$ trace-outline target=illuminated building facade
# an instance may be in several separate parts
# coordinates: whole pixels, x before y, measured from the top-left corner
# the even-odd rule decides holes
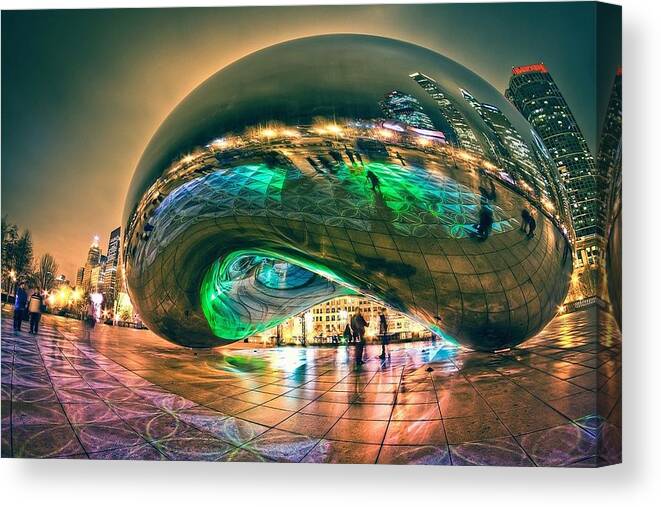
[[[79,267],[77,271],[75,285],[77,287],[83,287],[85,269],[84,265],[83,267]]]
[[[538,132],[550,154],[556,163],[567,192],[575,239],[575,265],[581,286],[576,295],[571,296],[580,298],[601,295],[599,287],[604,265],[606,196],[603,177],[599,171],[585,139],[567,103],[545,65],[540,63],[513,68],[506,96]]]
[[[90,292],[92,288],[91,282],[92,280],[92,272],[94,268],[100,266],[101,250],[99,246],[99,240],[98,236],[95,236],[88,252],[87,258],[83,273],[81,285],[84,291]]]
[[[387,94],[383,101],[379,104],[386,118],[393,119],[412,127],[433,131],[435,128],[430,118],[424,111],[419,101],[412,96],[396,90]]]
[[[117,293],[117,281],[118,267],[120,255],[119,254],[121,234],[121,228],[118,227],[111,232],[109,238],[107,254],[107,260],[105,264],[103,287],[104,300],[107,307],[112,307],[114,301]]]
[[[100,287],[103,283],[103,265],[99,264],[91,268],[90,272],[89,293],[95,293],[99,292]]]
[[[451,99],[446,94],[434,79],[417,71],[409,76],[424,89],[435,102],[441,115],[445,121],[449,136],[453,141],[456,146],[466,150],[476,155],[483,155],[484,151],[470,125],[466,120],[465,116]]]
[[[386,311],[389,334],[414,332],[423,333],[427,331],[425,327],[398,313],[393,312],[377,302],[358,297],[348,296],[331,300],[315,306],[310,309],[312,317],[313,336],[325,338],[327,342],[334,335],[342,335],[353,314],[360,308],[362,314],[369,323],[366,333],[367,338],[377,337],[379,332],[379,314],[382,309]]]

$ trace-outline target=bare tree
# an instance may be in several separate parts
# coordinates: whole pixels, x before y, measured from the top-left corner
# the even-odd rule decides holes
[[[51,254],[46,253],[41,256],[34,272],[31,278],[32,285],[39,290],[51,290],[54,285],[56,275],[55,274],[58,268],[58,265]]]

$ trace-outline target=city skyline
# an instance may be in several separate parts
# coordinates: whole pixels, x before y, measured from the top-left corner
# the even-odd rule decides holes
[[[158,125],[185,94],[218,70],[245,54],[278,42],[307,35],[344,32],[368,33],[410,41],[451,57],[483,77],[502,94],[513,66],[543,61],[550,68],[577,119],[594,155],[598,125],[593,120],[605,99],[594,92],[595,70],[588,65],[594,56],[594,33],[585,32],[586,20],[596,15],[593,4],[520,5],[487,5],[368,6],[328,7],[134,10],[95,11],[3,12],[3,184],[3,214],[33,233],[36,253],[52,252],[68,279],[74,279],[93,235],[105,237],[120,223],[126,188],[142,151]],[[32,206],[11,189],[28,184],[40,206]],[[248,27],[258,35],[241,44],[237,35]],[[278,31],[259,30],[274,20],[278,21]],[[90,42],[80,48],[81,37]],[[45,23],[54,16],[58,23]],[[29,120],[39,116],[39,125]],[[616,45],[614,59],[620,61]],[[515,44],[519,38],[527,43]]]

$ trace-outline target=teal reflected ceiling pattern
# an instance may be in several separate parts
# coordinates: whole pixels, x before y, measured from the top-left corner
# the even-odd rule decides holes
[[[190,94],[168,117],[145,150],[128,192],[124,215],[123,260],[130,295],[146,325],[165,338],[185,346],[206,347],[226,344],[263,331],[322,302],[342,295],[355,294],[377,300],[467,347],[489,351],[514,346],[534,334],[552,318],[567,291],[571,268],[571,248],[566,232],[568,225],[557,170],[536,144],[528,124],[492,87],[453,61],[422,48],[397,41],[369,36],[320,36],[289,42],[255,53],[223,69]],[[514,154],[503,164],[507,144],[497,139],[500,130],[482,119],[460,94],[466,88],[497,108],[531,155],[523,166]],[[416,115],[408,124],[405,112],[388,119],[383,101],[393,96],[415,105]],[[535,218],[537,229],[531,237],[521,230],[521,212],[525,207]],[[472,129],[470,152],[458,136]],[[436,130],[417,128],[421,113]],[[443,102],[428,93],[443,89]],[[413,79],[424,72],[426,88]],[[449,121],[461,122],[461,128],[450,128]]]

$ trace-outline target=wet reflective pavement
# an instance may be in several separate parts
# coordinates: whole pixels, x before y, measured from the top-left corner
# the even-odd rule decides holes
[[[13,332],[9,315],[2,313],[2,457],[360,463],[532,466],[593,466],[621,461],[621,339],[613,318],[594,307],[556,318],[542,333],[510,352],[495,354],[471,352],[438,341],[391,345],[389,360],[379,361],[380,346],[367,346],[368,362],[358,369],[353,364],[353,348],[296,348],[262,349],[251,343],[197,352],[167,343],[150,332],[98,325],[90,342],[82,339],[78,321],[45,315],[39,336]]]

